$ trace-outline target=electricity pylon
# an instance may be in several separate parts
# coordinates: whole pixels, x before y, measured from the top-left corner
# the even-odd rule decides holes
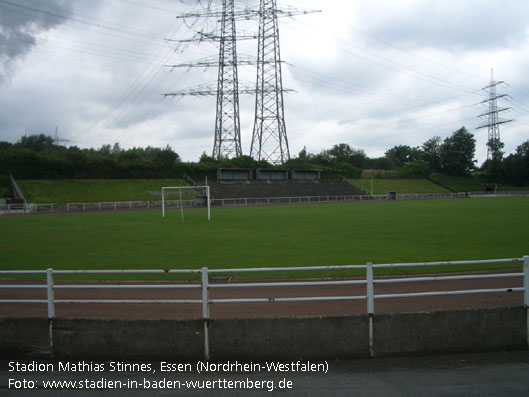
[[[221,34],[198,32],[196,37],[184,40],[170,40],[184,43],[210,41],[219,42],[219,55],[218,60],[207,58],[188,63],[167,66],[174,67],[205,67],[218,66],[218,78],[215,89],[210,85],[202,85],[190,89],[164,94],[166,96],[202,96],[217,95],[217,101],[213,157],[219,159],[242,155],[240,131],[239,104],[239,94],[256,94],[256,112],[251,150],[251,156],[255,149],[255,157],[276,164],[282,163],[289,159],[288,145],[284,120],[283,93],[291,91],[282,87],[281,68],[281,60],[279,50],[279,36],[277,26],[277,16],[292,16],[311,13],[316,11],[281,10],[276,8],[276,2],[261,1],[259,11],[249,8],[235,10],[234,0],[222,0],[222,12],[214,11],[209,6],[206,12],[182,14],[177,18],[193,18],[208,17],[221,18]],[[255,90],[246,85],[239,86],[237,65],[256,65],[258,69],[258,79]],[[259,47],[257,61],[249,57],[238,59],[236,48],[236,40],[258,39]],[[236,36],[235,20],[250,20],[259,18],[259,35],[245,34]],[[276,141],[280,144],[273,148]],[[277,118],[280,122],[274,123]]]
[[[290,159],[289,149],[285,123],[282,81],[281,63],[277,17],[276,0],[260,0],[259,23],[256,91],[255,116],[250,155],[259,161],[264,160],[273,164],[281,164]]]
[[[499,117],[499,113],[511,109],[510,107],[504,108],[498,108],[497,100],[501,98],[509,97],[508,94],[497,94],[496,87],[505,82],[501,81],[494,81],[493,74],[493,70],[491,70],[491,79],[488,85],[482,89],[488,93],[488,98],[484,100],[480,103],[488,104],[488,111],[478,116],[479,117],[488,117],[484,123],[477,127],[477,129],[488,128],[487,159],[490,160],[493,154],[493,150],[491,147],[494,142],[500,142],[500,125],[513,121],[513,119],[505,119]]]
[[[234,5],[234,0],[223,0],[223,12],[221,24],[218,77],[217,84],[217,99],[214,146],[212,157],[216,159],[238,157],[242,156],[240,129],[238,81],[235,20]]]
[[[201,67],[218,66],[218,76],[216,89],[204,88],[165,94],[165,96],[208,95],[217,95],[214,141],[212,157],[216,159],[237,157],[242,156],[239,108],[239,86],[237,64],[238,66],[236,44],[237,38],[236,33],[234,0],[222,0],[222,13],[211,11],[209,6],[207,12],[182,15],[178,18],[195,17],[221,17],[220,35],[199,32],[198,37],[187,40],[176,40],[181,42],[202,41],[214,41],[219,42],[219,51],[218,60],[204,59],[191,63],[176,65],[170,67]]]

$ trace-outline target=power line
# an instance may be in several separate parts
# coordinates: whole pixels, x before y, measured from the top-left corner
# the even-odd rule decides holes
[[[456,69],[452,67],[444,65],[438,62],[422,56],[418,55],[413,52],[401,47],[394,44],[388,41],[375,36],[358,28],[354,26],[350,26],[350,28],[366,36],[387,46],[398,50],[419,59],[448,70],[481,80],[482,77]]]
[[[109,37],[113,37],[142,43],[152,45],[153,41],[158,41],[153,37],[149,38],[144,35],[109,26],[95,22],[88,22],[73,18],[70,18],[65,15],[54,14],[30,7],[25,7],[20,4],[12,3],[6,0],[0,0],[0,8],[8,12],[19,14],[34,18],[40,14],[45,14],[52,17],[59,24],[75,28],[76,29],[85,30],[87,29],[77,25],[76,24],[86,25],[106,32],[99,32]],[[23,8],[21,9],[23,10],[10,8],[9,7]],[[71,19],[74,23],[68,23]]]
[[[419,71],[388,58],[364,49],[347,42],[346,46],[342,45],[337,47],[340,51],[360,59],[367,62],[392,71],[396,73],[403,74],[418,80],[442,87],[465,92],[474,92],[474,88],[469,87],[458,83],[454,83],[440,77]],[[338,42],[344,42],[344,40],[329,33],[326,34]],[[349,48],[353,48],[359,52],[367,54],[369,57],[361,55],[350,50]],[[304,35],[308,35],[315,36],[312,29],[308,33],[304,33]],[[306,23],[298,22],[305,26],[311,28]],[[321,37],[321,32],[318,32],[318,37]],[[380,60],[375,60],[368,57],[379,59]],[[295,30],[290,25],[290,29]]]
[[[370,96],[368,95],[379,97],[398,104],[419,104],[415,106],[420,106],[421,103],[425,105],[433,103],[422,100],[414,99],[381,90],[377,90],[354,83],[332,76],[318,72],[313,71],[287,62],[286,65],[292,67],[295,72],[303,72],[307,75],[321,76],[320,80],[315,78],[310,81],[318,81],[318,85],[325,88],[332,89],[346,93],[354,93],[359,95]],[[470,93],[460,94],[451,98],[455,98],[479,92],[482,90],[475,90]],[[336,82],[336,85],[327,83],[329,81]],[[303,78],[301,73],[296,73],[297,76]],[[310,80],[306,77],[305,82]]]

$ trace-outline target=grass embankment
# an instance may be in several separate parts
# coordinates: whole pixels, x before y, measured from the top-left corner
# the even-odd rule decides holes
[[[177,211],[169,211],[167,219],[162,219],[160,211],[48,215],[0,218],[0,269],[122,269],[217,268],[343,265],[353,264],[440,261],[518,257],[529,254],[529,198],[508,198],[386,202],[366,202],[349,204],[232,208],[212,209],[212,219],[209,223],[204,209],[186,210],[183,224]],[[352,275],[360,272],[314,272],[304,274],[311,277]],[[448,267],[441,269],[400,269],[406,273],[455,270]],[[299,277],[300,273],[279,273],[274,277]],[[258,273],[236,276],[256,278],[272,276]]]
[[[373,194],[377,195],[386,194],[389,192],[396,192],[399,194],[410,194],[433,193],[448,193],[448,190],[426,179],[381,179],[373,178]],[[371,179],[351,179],[351,182],[365,189],[366,191],[371,192]]]
[[[457,192],[463,192],[482,191],[486,184],[482,178],[473,176],[453,176],[442,174],[433,174],[432,179],[439,182]]]
[[[123,201],[148,201],[161,200],[161,188],[165,186],[187,186],[181,179],[129,179],[127,180],[21,180],[17,181],[28,202],[37,204],[58,203],[110,202]],[[166,194],[166,198],[177,199],[178,191],[174,191]],[[183,198],[193,197],[192,191],[183,191]]]

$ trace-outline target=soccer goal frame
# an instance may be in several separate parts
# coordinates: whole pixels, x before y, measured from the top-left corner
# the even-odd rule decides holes
[[[170,187],[162,187],[161,196],[162,194],[162,218],[165,218],[165,190],[179,190],[180,205],[182,221],[183,223],[184,221],[183,203],[182,196],[182,189],[190,189],[194,190],[199,189],[205,189],[206,194],[208,221],[212,220],[211,219],[211,209],[210,190],[210,186],[180,186],[174,187],[168,186]]]

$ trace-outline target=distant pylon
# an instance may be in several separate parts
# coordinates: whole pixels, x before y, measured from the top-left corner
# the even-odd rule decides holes
[[[250,155],[257,160],[264,160],[272,164],[281,164],[290,159],[284,115],[284,111],[279,34],[277,18],[276,0],[260,0],[257,67],[256,97],[255,108],[255,117]]]
[[[218,77],[217,86],[217,100],[216,111],[215,134],[213,152],[212,156],[217,159],[237,157],[242,156],[240,129],[239,102],[239,97],[237,63],[235,16],[234,5],[234,0],[222,0],[223,10],[221,24]]]
[[[481,103],[488,103],[488,111],[478,116],[479,117],[487,117],[487,121],[477,127],[477,129],[488,128],[487,155],[487,159],[490,160],[492,156],[492,151],[489,143],[496,141],[500,141],[500,129],[498,125],[514,121],[511,119],[503,119],[499,117],[499,112],[510,110],[512,108],[498,108],[497,99],[508,97],[507,94],[498,95],[495,87],[505,82],[501,81],[494,81],[493,70],[491,70],[491,79],[489,85],[483,88],[488,93],[488,97]]]

